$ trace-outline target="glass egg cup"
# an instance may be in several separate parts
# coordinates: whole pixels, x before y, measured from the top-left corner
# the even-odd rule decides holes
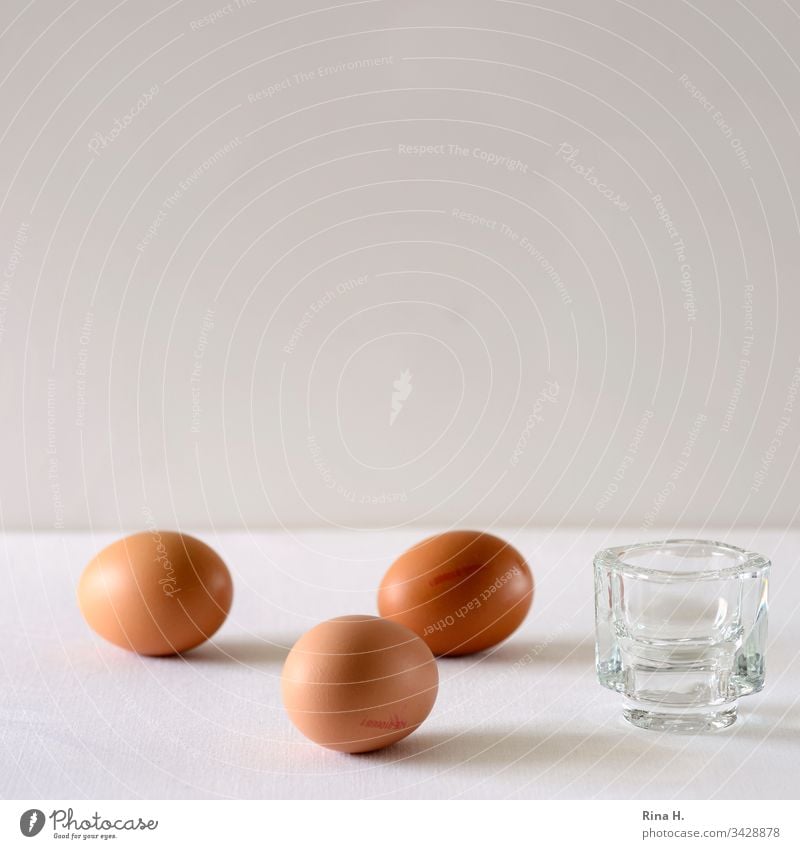
[[[767,630],[767,595],[770,560],[758,554],[720,542],[683,539],[621,546],[600,551],[594,558],[596,621],[596,668],[600,684],[624,696],[623,716],[639,728],[663,731],[694,732],[722,729],[736,721],[738,697],[758,692],[764,685]]]

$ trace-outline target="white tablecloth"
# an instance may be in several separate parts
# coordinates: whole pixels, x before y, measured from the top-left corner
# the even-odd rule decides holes
[[[526,623],[505,645],[483,655],[440,661],[441,689],[433,713],[413,736],[385,751],[353,757],[324,750],[306,741],[289,722],[280,706],[279,675],[287,649],[304,630],[321,620],[346,613],[376,613],[375,588],[391,559],[421,536],[421,532],[200,533],[228,562],[235,580],[234,610],[212,643],[181,658],[144,659],[105,644],[85,626],[75,602],[76,580],[91,555],[117,535],[76,533],[4,536],[0,542],[0,638],[0,796],[7,798],[453,798],[797,798],[800,794],[800,574],[795,566],[800,549],[800,533],[717,530],[715,534],[773,557],[767,687],[763,693],[740,701],[740,721],[723,733],[695,737],[662,735],[633,728],[622,720],[620,698],[596,684],[593,667],[593,603],[591,557],[596,548],[643,539],[642,531],[500,531],[528,556],[537,580],[535,603]]]

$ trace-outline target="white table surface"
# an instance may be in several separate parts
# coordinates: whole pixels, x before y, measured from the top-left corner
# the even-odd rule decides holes
[[[304,740],[285,717],[280,701],[279,676],[285,653],[299,634],[320,620],[348,613],[376,613],[375,589],[388,563],[423,532],[197,533],[223,555],[235,578],[233,613],[213,641],[181,658],[144,659],[105,644],[85,626],[74,599],[79,573],[92,554],[119,534],[7,534],[0,541],[0,638],[0,797],[33,799],[174,798],[798,798],[800,794],[800,588],[800,533],[746,530],[706,532],[773,557],[767,687],[761,694],[741,700],[739,722],[723,733],[695,737],[663,735],[636,729],[623,722],[619,697],[596,684],[593,667],[593,605],[591,557],[597,548],[659,536],[638,531],[500,531],[529,558],[538,582],[533,608],[524,626],[503,645],[483,655],[440,661],[441,689],[432,715],[413,736],[383,752],[353,756],[323,750]],[[698,535],[695,528],[669,534]]]

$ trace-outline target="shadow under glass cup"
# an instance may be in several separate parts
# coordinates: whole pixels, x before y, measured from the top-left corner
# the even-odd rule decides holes
[[[670,540],[601,550],[594,558],[596,621],[596,666],[600,684],[624,695],[623,716],[636,726],[654,730],[691,732],[724,728],[735,722],[738,697],[758,692],[764,685],[769,559],[729,544],[700,540]]]

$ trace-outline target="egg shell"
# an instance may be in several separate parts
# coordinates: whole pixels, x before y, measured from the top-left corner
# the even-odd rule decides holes
[[[319,624],[303,635],[289,653],[282,672],[282,697],[289,718],[302,734],[319,745],[342,752],[355,753],[385,748],[411,734],[430,713],[438,693],[438,671],[434,657],[425,642],[402,625],[372,616],[341,616]]]
[[[424,639],[435,655],[462,655],[485,650],[510,636],[524,620],[531,606],[534,590],[533,576],[523,556],[512,546],[496,536],[478,531],[458,530],[429,537],[405,552],[391,566],[382,580],[378,595],[379,612],[382,616],[404,625]]]
[[[148,531],[122,538],[100,551],[85,568],[78,585],[78,600],[82,614],[92,629],[111,643],[143,655],[161,656],[184,652],[202,643],[215,633],[225,620],[231,607],[233,590],[231,576],[225,564],[212,548],[192,536],[168,531]]]

